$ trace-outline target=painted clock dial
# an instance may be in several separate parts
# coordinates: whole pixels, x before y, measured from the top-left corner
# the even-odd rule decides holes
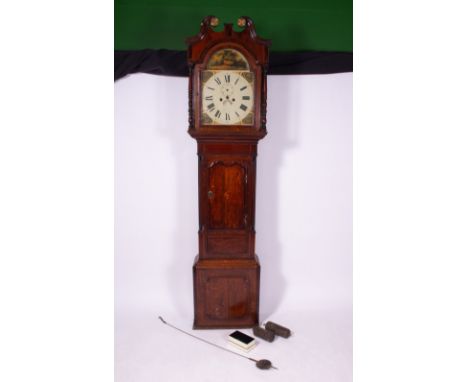
[[[216,71],[203,71],[202,76],[205,80],[202,86],[202,114],[203,122],[207,124],[230,125],[253,125],[253,107],[254,103],[253,78],[253,73],[244,71],[222,70]]]

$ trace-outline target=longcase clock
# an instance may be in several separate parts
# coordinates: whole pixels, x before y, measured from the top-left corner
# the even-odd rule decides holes
[[[258,324],[259,304],[260,266],[255,250],[255,191],[257,144],[266,134],[266,72],[268,64],[268,49],[270,42],[257,36],[252,19],[242,16],[238,21],[239,32],[234,29],[232,24],[225,24],[222,31],[214,31],[219,22],[215,16],[208,16],[203,20],[199,34],[187,39],[189,74],[189,134],[197,140],[198,152],[199,236],[199,253],[193,267],[194,293],[194,328],[215,328],[250,327]]]

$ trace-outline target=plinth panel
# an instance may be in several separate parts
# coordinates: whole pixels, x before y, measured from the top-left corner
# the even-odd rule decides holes
[[[212,260],[198,260],[194,266],[195,321],[194,328],[229,328],[250,327],[258,324],[258,303],[260,266],[256,260],[235,261],[233,265],[232,261]]]

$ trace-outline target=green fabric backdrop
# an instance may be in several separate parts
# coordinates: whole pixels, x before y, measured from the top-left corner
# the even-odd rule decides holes
[[[115,50],[164,49],[182,50],[186,48],[184,42],[186,37],[198,33],[200,21],[208,14],[216,15],[222,23],[227,22],[236,23],[237,18],[243,15],[250,16],[254,20],[259,36],[273,40],[271,50],[280,51],[313,50],[321,51],[352,52],[352,0],[246,0],[228,1],[202,0],[198,1],[182,0],[115,0]]]

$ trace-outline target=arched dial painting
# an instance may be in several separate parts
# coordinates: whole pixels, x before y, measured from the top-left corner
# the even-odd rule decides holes
[[[201,75],[202,107],[202,123],[206,125],[252,125],[254,120],[253,116],[254,100],[254,73],[249,70],[249,64],[243,55],[238,51],[234,49],[221,49],[213,54],[210,59],[207,66],[207,70],[202,71]]]
[[[198,172],[199,247],[193,267],[194,293],[194,329],[251,327],[259,323],[260,262],[255,251],[255,191],[257,144],[266,134],[266,76],[269,41],[258,37],[251,19],[243,16],[237,21],[241,31],[235,31],[232,24],[225,23],[223,31],[215,31],[219,20],[212,15],[203,20],[199,34],[188,39],[189,93],[189,134],[197,140]]]

